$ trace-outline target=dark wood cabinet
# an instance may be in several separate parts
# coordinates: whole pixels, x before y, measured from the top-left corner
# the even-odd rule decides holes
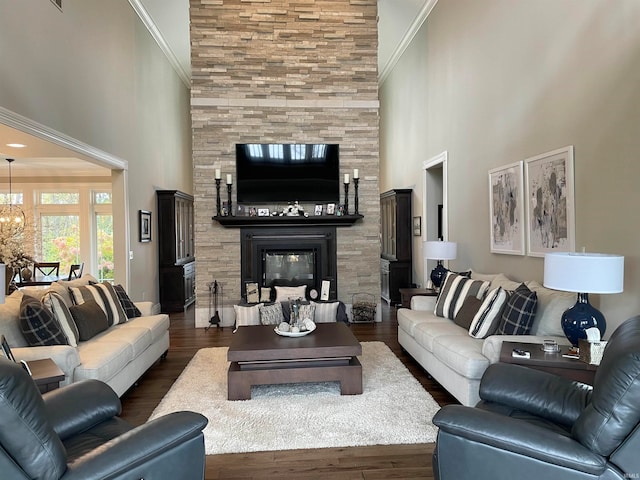
[[[381,194],[380,198],[381,214],[381,297],[391,305],[401,304],[400,288],[409,288],[412,284],[412,222],[411,189],[394,189]]]
[[[159,289],[161,308],[163,312],[181,311],[195,301],[195,271],[194,238],[193,197],[185,193],[175,190],[157,190],[159,255]]]

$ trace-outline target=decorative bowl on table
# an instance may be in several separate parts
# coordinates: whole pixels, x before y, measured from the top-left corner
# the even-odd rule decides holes
[[[316,329],[316,325],[313,321],[309,320],[304,320],[302,329],[298,328],[291,327],[285,322],[281,323],[280,325],[276,326],[274,330],[276,334],[287,337],[300,337],[305,336],[312,332]]]

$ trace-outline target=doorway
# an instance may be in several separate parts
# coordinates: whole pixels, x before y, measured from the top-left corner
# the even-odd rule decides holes
[[[423,216],[425,223],[422,241],[448,240],[448,219],[447,168],[448,154],[445,150],[444,152],[423,162],[423,189],[424,193]],[[426,286],[429,278],[429,273],[437,264],[437,260],[423,260],[423,285]]]

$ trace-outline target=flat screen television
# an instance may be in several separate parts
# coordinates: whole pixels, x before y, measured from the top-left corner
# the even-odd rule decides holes
[[[236,184],[238,204],[258,204],[263,203],[298,202],[336,203],[340,200],[339,152],[339,144],[236,144]]]

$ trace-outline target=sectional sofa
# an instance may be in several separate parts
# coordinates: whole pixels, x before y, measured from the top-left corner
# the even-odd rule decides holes
[[[435,314],[436,297],[413,297],[411,301],[411,309],[402,308],[397,311],[398,327],[398,340],[401,346],[437,381],[463,405],[472,406],[479,402],[479,383],[484,372],[490,364],[498,362],[503,341],[510,341],[541,344],[544,339],[553,339],[560,345],[570,345],[559,326],[562,312],[576,303],[575,294],[550,290],[533,281],[526,281],[525,285],[537,295],[537,306],[529,335],[502,335],[490,334],[483,338],[476,338],[470,335],[469,330],[460,326],[450,319]],[[516,282],[501,274],[483,274],[471,271],[470,278],[488,283],[488,287],[483,291],[488,292],[500,286],[507,291],[514,291],[524,282]]]
[[[148,369],[169,350],[169,317],[165,314],[152,314],[152,302],[135,302],[141,315],[111,326],[85,341],[76,341],[77,346],[63,345],[29,346],[20,324],[20,308],[25,294],[40,300],[48,292],[56,292],[70,304],[74,303],[68,293],[70,287],[86,286],[90,283],[97,283],[97,279],[86,274],[80,279],[68,282],[56,282],[47,289],[25,289],[19,290],[6,297],[4,305],[0,305],[0,335],[4,335],[16,359],[26,361],[51,358],[65,374],[63,385],[86,379],[97,379],[106,382],[121,397],[139,378]]]

